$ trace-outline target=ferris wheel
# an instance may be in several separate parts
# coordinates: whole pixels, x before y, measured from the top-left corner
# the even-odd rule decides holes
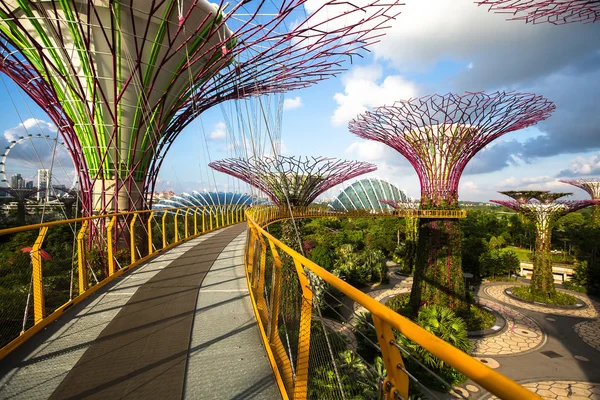
[[[0,159],[0,182],[5,184],[12,189],[26,188],[25,185],[32,184],[38,180],[37,184],[40,185],[40,180],[44,179],[45,188],[48,194],[60,189],[66,193],[73,192],[77,185],[77,176],[72,159],[65,145],[56,138],[49,135],[35,134],[28,134],[24,136],[20,136],[14,140],[4,149]],[[12,187],[21,180],[23,187]],[[13,174],[9,179],[8,174]]]

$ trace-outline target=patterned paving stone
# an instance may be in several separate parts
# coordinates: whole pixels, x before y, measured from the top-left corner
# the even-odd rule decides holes
[[[539,381],[522,384],[524,387],[539,395],[544,399],[555,400],[600,400],[600,383],[596,383],[573,381]],[[488,398],[488,400],[495,400],[498,398],[494,396]]]
[[[532,319],[515,310],[498,303],[486,300],[481,300],[481,304],[493,309],[502,315],[507,320],[507,329],[498,335],[476,339],[470,339],[473,345],[472,355],[500,355],[515,354],[529,351],[538,347],[543,343],[544,337],[544,333],[536,322]]]
[[[409,285],[408,288],[404,282],[397,286],[392,288],[373,291],[365,293],[376,300],[380,302],[385,299],[398,295],[398,294],[407,293],[411,291],[411,287]],[[363,306],[358,303],[354,303],[354,314],[355,316],[367,311]]]
[[[501,285],[491,285],[485,287],[484,291],[487,295],[512,306],[546,314],[575,316],[585,318],[598,318],[600,315],[600,302],[594,301],[583,295],[571,293],[589,306],[584,309],[559,309],[551,308],[540,305],[527,303],[516,300],[507,296],[504,292],[505,289],[515,286],[514,284],[505,284]]]
[[[595,320],[591,321],[585,321],[578,324],[574,326],[574,330],[582,339],[585,342],[589,345],[600,351],[600,320]]]

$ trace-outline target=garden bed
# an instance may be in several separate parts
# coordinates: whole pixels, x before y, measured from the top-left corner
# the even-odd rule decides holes
[[[557,291],[553,296],[549,298],[543,294],[538,293],[530,289],[530,286],[514,286],[516,287],[509,288],[505,290],[505,294],[511,298],[526,303],[540,305],[551,308],[564,309],[582,309],[588,306],[576,297],[566,293]]]

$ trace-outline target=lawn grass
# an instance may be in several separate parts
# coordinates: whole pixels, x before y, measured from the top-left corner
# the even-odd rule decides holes
[[[509,249],[514,251],[517,255],[520,261],[529,263],[531,262],[530,257],[531,253],[528,249],[517,247],[511,246],[509,246],[505,249]]]

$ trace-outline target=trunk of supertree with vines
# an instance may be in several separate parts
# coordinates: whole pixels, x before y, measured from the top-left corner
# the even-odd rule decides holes
[[[457,310],[466,307],[464,283],[462,273],[461,240],[461,234],[459,222],[455,219],[421,219],[419,223],[417,253],[410,302],[415,313],[422,307],[432,305],[445,306]]]
[[[406,248],[406,252],[405,263],[408,270],[411,274],[414,270],[416,260],[418,243],[419,233],[419,218],[409,217],[406,220],[405,232]]]
[[[552,270],[551,247],[551,229],[543,229],[538,226],[536,240],[536,251],[533,258],[533,273],[531,281],[531,287],[538,292],[546,294],[549,297],[556,292]]]

